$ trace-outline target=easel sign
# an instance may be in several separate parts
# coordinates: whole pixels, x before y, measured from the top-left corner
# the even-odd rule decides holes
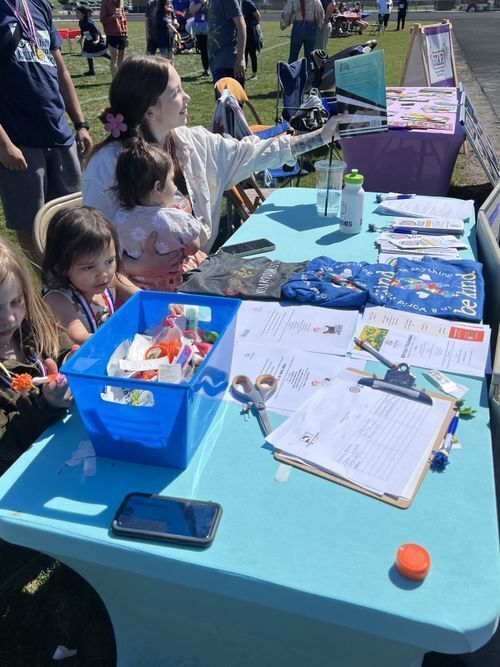
[[[452,40],[452,24],[445,20],[441,23],[436,25],[424,26],[416,23],[411,30],[411,35],[400,85],[412,87],[426,86],[445,87],[456,87],[458,84]]]
[[[495,187],[500,181],[500,162],[489,136],[478,118],[472,105],[471,101],[462,85],[461,84],[460,89],[461,94],[460,99],[460,122],[464,127],[465,134],[481,164],[491,184]]]

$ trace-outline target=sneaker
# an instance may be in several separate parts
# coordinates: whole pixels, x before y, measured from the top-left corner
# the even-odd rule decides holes
[[[88,72],[84,72],[83,76],[95,76],[95,72],[93,71],[86,71]]]
[[[204,71],[200,76],[204,78],[209,77],[210,75],[208,71]]]
[[[257,75],[258,74],[253,74],[250,78],[250,80],[256,80],[258,78]]]

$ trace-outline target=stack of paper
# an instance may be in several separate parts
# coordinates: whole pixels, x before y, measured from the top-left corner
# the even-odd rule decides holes
[[[452,234],[456,236],[461,236],[464,232],[464,223],[462,219],[444,218],[412,218],[396,217],[391,220],[390,225],[392,229],[399,229],[429,234],[435,234],[439,235]]]
[[[489,359],[490,326],[458,322],[435,317],[408,313],[388,308],[374,307],[365,309],[362,319],[358,323],[355,336],[365,341],[393,363],[406,363],[412,366],[479,377],[484,377]],[[370,359],[370,354],[356,347],[353,342],[351,353],[358,358]]]
[[[346,369],[330,383],[317,392],[293,415],[266,438],[273,446],[292,459],[338,476],[378,495],[386,494],[399,499],[409,500],[413,495],[424,467],[450,409],[450,400],[435,398],[430,405],[358,384],[359,375]]]
[[[260,374],[273,374],[278,381],[278,389],[266,402],[267,409],[290,416],[307,399],[347,367],[364,368],[366,361],[349,359],[345,355],[349,348],[359,311],[329,309],[303,305],[286,305],[274,302],[243,301],[238,311],[230,377],[242,374],[254,380]],[[223,399],[236,402],[234,397],[228,389]]]
[[[397,200],[386,200],[379,204],[374,213],[383,215],[400,216],[414,218],[448,218],[464,220],[474,220],[474,200],[468,200],[464,201],[424,196],[417,196],[413,198]]]
[[[424,255],[446,259],[454,259],[459,257],[458,249],[466,249],[467,245],[454,236],[447,235],[443,236],[433,235],[410,235],[392,232],[383,232],[376,240],[376,244],[379,245],[380,252],[393,255]]]

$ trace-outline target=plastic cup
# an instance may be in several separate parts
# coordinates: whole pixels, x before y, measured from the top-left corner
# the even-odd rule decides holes
[[[346,168],[346,163],[342,161],[334,160],[330,163],[328,159],[315,162],[316,180],[317,206],[317,212],[319,216],[325,216],[325,206],[326,210],[326,217],[339,217],[340,213],[343,178],[344,172]],[[328,191],[328,202],[326,206],[327,193]]]

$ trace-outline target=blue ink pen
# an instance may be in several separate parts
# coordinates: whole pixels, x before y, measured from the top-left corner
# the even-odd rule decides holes
[[[442,444],[438,451],[434,453],[432,461],[432,467],[437,470],[441,471],[444,470],[448,463],[449,454],[453,445],[453,438],[458,427],[459,419],[458,415],[456,415],[452,418]]]
[[[384,201],[398,200],[411,199],[417,196],[414,194],[403,194],[390,192],[386,194],[378,194],[376,198],[376,203],[380,203]]]

